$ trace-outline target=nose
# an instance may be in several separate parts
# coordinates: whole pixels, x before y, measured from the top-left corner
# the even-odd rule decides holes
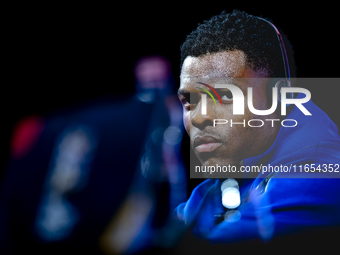
[[[193,111],[191,111],[190,116],[190,120],[193,126],[201,130],[203,130],[208,126],[213,126],[213,119],[214,121],[213,112],[211,108],[212,107],[207,107],[206,112],[206,114],[202,114],[202,100],[200,100],[200,101]]]

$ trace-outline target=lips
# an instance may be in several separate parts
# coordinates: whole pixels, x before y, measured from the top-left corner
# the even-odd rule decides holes
[[[194,139],[194,147],[198,152],[203,153],[208,152],[212,152],[222,145],[221,141],[214,137],[210,136],[199,136]]]

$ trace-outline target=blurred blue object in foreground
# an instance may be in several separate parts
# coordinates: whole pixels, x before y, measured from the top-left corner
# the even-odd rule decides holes
[[[143,73],[142,80],[136,74],[136,86],[141,88],[136,95],[113,96],[92,101],[86,104],[52,114],[46,117],[32,117],[20,124],[14,132],[12,159],[1,192],[0,210],[1,238],[1,249],[10,254],[21,254],[28,250],[38,254],[69,254],[75,252],[89,254],[114,253],[137,253],[148,247],[160,247],[171,245],[175,235],[169,216],[175,207],[186,200],[186,173],[180,155],[182,135],[181,108],[171,88],[172,84],[170,69],[161,71],[163,67],[169,68],[169,65],[163,57],[151,57],[137,63],[136,69]]]

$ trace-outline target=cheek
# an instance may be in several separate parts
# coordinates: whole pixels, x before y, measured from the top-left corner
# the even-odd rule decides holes
[[[255,109],[260,110],[267,110],[268,108],[267,97],[266,90],[264,89],[254,89],[253,87],[253,94],[254,92],[252,99],[252,104]],[[245,106],[249,112],[249,108],[247,103]],[[248,102],[248,96],[246,96],[245,99],[246,102]]]
[[[184,108],[183,111],[183,123],[186,130],[189,135],[190,127],[189,127],[190,125],[190,112],[185,110]]]
[[[213,108],[214,110],[214,114],[213,119],[227,119],[228,121],[234,117],[236,116],[237,118],[237,115],[234,116],[233,113],[233,105],[231,104],[221,106],[219,105]]]
[[[255,132],[253,131],[259,131],[256,129],[253,130],[248,124],[248,121],[255,118],[255,116],[250,112],[245,109],[245,114],[243,115],[234,115],[227,113],[225,113],[224,118],[229,122],[226,124],[217,126],[215,130],[220,134],[227,143],[232,144],[237,147],[236,145],[244,143],[244,140],[248,141],[250,139],[254,136],[251,134]]]

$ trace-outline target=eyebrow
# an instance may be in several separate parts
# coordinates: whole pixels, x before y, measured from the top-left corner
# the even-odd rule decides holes
[[[188,91],[184,89],[178,89],[177,93],[179,97],[179,95],[181,95],[185,97],[189,95],[191,94],[189,93],[194,93],[189,91]],[[217,88],[214,90],[219,91],[223,90],[221,89],[223,88]],[[206,90],[210,91],[208,92],[213,92],[210,88],[206,88]]]
[[[183,97],[187,97],[189,96],[191,92],[187,90],[179,88],[177,92],[178,96],[182,95]],[[237,83],[233,81],[232,84],[240,88],[241,90],[241,85],[240,85]],[[220,91],[224,89],[222,88],[215,88],[216,91]],[[211,92],[213,91],[209,88],[206,89]],[[203,84],[203,83],[198,82],[198,83]]]

